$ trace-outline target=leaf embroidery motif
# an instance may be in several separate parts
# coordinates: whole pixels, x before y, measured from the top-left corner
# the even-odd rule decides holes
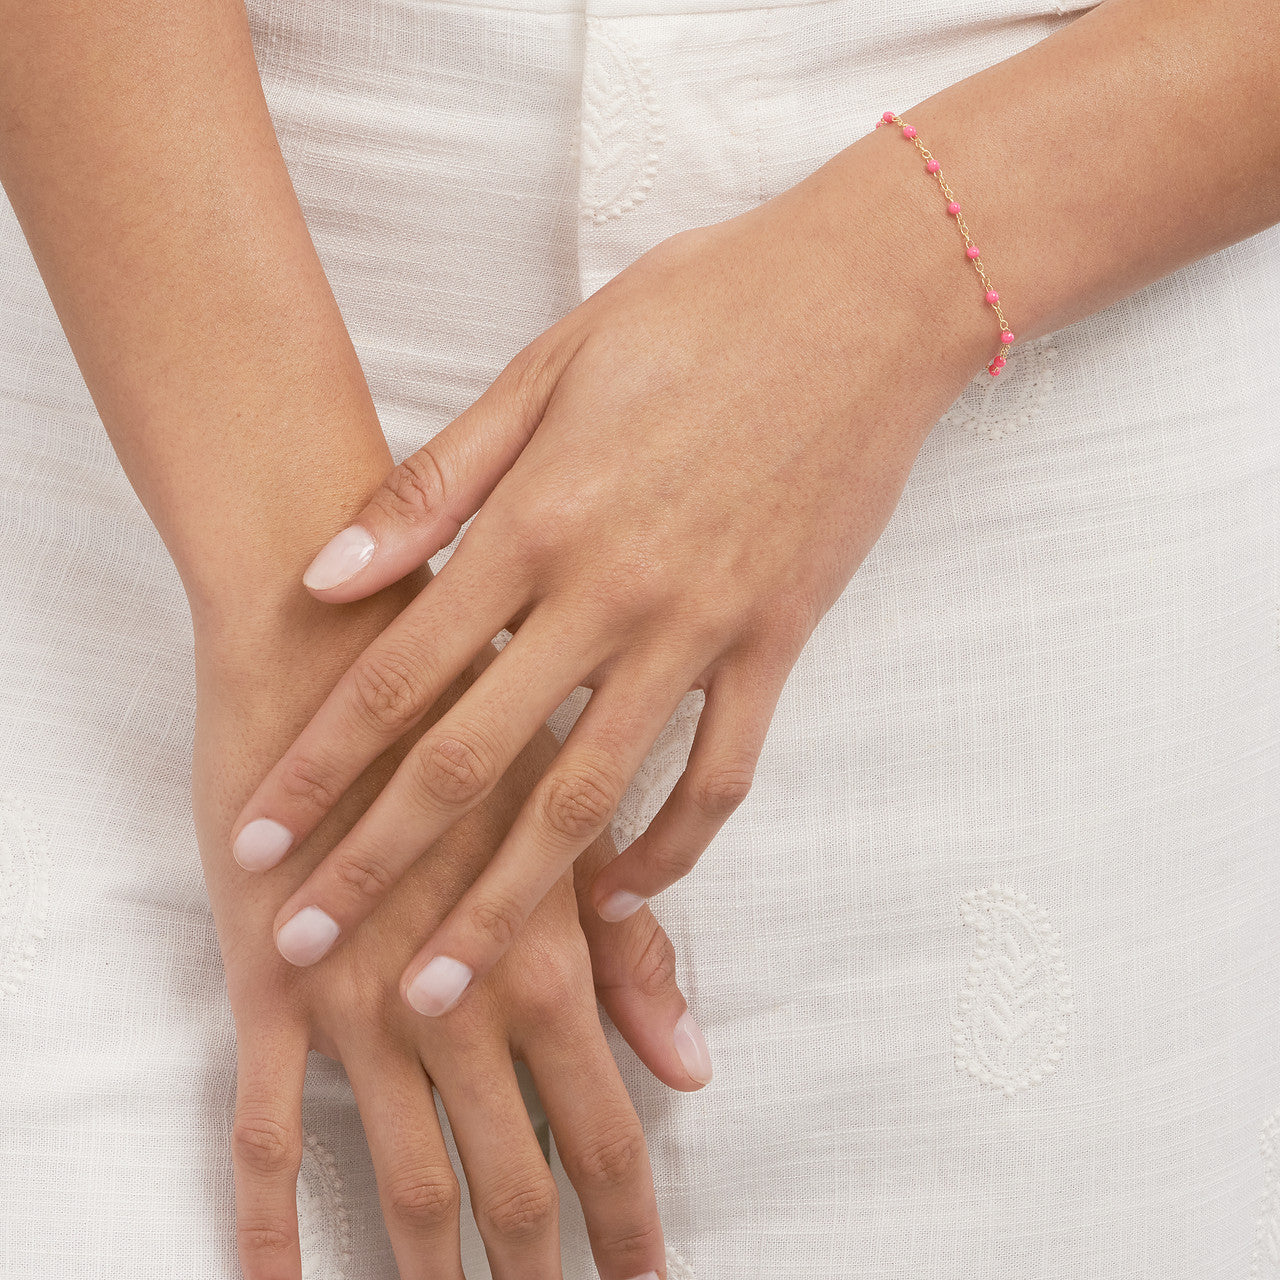
[[[606,28],[604,20],[588,16],[581,103],[580,142],[580,203],[583,216],[599,224],[620,216],[645,200],[657,173],[659,151],[665,139],[651,82],[648,62],[629,41]]]
[[[1276,1110],[1266,1119],[1262,1126],[1260,1142],[1264,1176],[1264,1199],[1257,1223],[1255,1239],[1249,1274],[1250,1280],[1260,1280],[1264,1277],[1280,1276],[1280,1161],[1277,1156],[1280,1142],[1280,1110]]]
[[[13,795],[0,792],[0,995],[15,994],[34,961],[39,943],[45,938],[48,905],[48,886],[51,864],[49,840],[29,809]]]
[[[940,426],[964,429],[994,441],[1010,436],[1033,422],[1041,413],[1053,387],[1057,349],[1050,335],[1032,341],[1010,352],[1007,366],[998,377],[992,377],[984,371],[973,378],[940,421]]]
[[[297,1193],[302,1261],[305,1280],[348,1280],[351,1251],[350,1223],[343,1192],[343,1181],[331,1152],[315,1135],[306,1135]]]
[[[995,884],[990,888],[966,893],[961,900],[961,918],[978,933],[972,959],[952,1020],[955,1067],[1009,1096],[1043,1081],[1060,1063],[1074,1007],[1070,980],[1062,956],[1059,936],[1046,911],[1030,902],[1026,895]]]

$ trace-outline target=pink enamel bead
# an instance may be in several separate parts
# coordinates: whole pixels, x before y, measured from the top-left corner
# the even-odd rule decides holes
[[[947,208],[947,213],[952,216],[958,215],[960,211],[960,207],[959,203],[953,200],[948,203]]]
[[[979,249],[975,246],[969,246],[966,250],[966,257],[973,261],[979,257]]]
[[[917,136],[917,132],[915,128],[908,124],[909,125],[904,125],[902,131],[904,136],[909,139],[913,139]]]
[[[1015,335],[1010,331],[1006,330],[1001,333],[1000,337],[1002,343],[1007,345],[1013,343],[1015,339]]]
[[[882,116],[882,121],[886,123],[892,123],[894,118],[894,113],[891,111],[885,111]]]
[[[985,301],[989,304],[994,305],[999,299],[998,291],[992,290],[988,290],[985,295]]]
[[[993,363],[997,369],[1005,367],[1006,362],[1004,357],[999,355],[993,359]]]
[[[988,366],[988,372],[993,376],[997,376],[1000,370],[998,366],[993,362],[992,364]]]
[[[931,174],[938,173],[940,166],[936,160],[932,159],[926,163],[926,170]]]

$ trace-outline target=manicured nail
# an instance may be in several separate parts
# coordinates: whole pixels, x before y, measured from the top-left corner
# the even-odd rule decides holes
[[[446,1013],[459,1001],[473,977],[473,970],[467,965],[448,956],[435,956],[409,984],[406,993],[409,1004],[419,1013],[433,1017]]]
[[[232,852],[235,859],[241,867],[249,871],[264,871],[278,864],[288,851],[293,842],[293,835],[285,826],[271,819],[261,818],[249,822],[241,831],[234,841]]]
[[[281,927],[276,938],[277,949],[286,960],[297,966],[305,966],[315,963],[325,955],[339,935],[340,927],[328,914],[318,907],[310,906],[299,911]]]
[[[342,584],[368,564],[377,548],[372,535],[363,526],[353,525],[336,534],[316,556],[303,575],[303,583],[310,589],[328,589]]]
[[[650,1271],[633,1278],[633,1280],[659,1280],[657,1273],[654,1271]]]
[[[615,891],[603,900],[598,909],[600,917],[608,922],[618,922],[634,914],[646,902],[643,897],[627,891]]]
[[[686,1070],[691,1077],[703,1084],[708,1083],[712,1078],[713,1072],[708,1049],[702,1033],[690,1014],[686,1011],[675,1025],[673,1038],[678,1054]]]

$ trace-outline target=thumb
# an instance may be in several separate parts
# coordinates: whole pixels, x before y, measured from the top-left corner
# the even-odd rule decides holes
[[[476,401],[425,445],[393,468],[354,521],[335,535],[318,553],[303,575],[303,584],[322,601],[340,603],[365,598],[424,564],[431,556],[452,542],[464,522],[474,515],[522,451],[538,425],[557,382],[577,347],[548,332],[517,354]]]
[[[591,883],[601,862],[608,861],[608,841],[605,855],[596,858],[593,850],[579,858],[575,871],[581,924],[590,950],[597,997],[610,1019],[638,1057],[659,1080],[677,1090],[694,1091],[703,1087],[713,1076],[707,1045],[677,984],[674,946],[646,905],[623,921],[612,924],[601,919],[590,899]]]

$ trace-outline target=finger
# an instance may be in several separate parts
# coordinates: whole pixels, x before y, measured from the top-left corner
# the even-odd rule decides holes
[[[502,955],[531,912],[576,858],[606,827],[629,782],[688,687],[688,680],[630,681],[621,672],[595,691],[570,735],[526,803],[490,863],[407,969],[401,988],[408,1003],[419,1012],[433,1017],[452,1009],[474,979],[486,973]]]
[[[558,1193],[523,1102],[511,1057],[505,1043],[482,1044],[471,1040],[464,1052],[451,1054],[444,1063],[434,1045],[424,1045],[464,1168],[473,1210],[495,1280],[561,1280]]]
[[[376,800],[277,913],[276,942],[283,957],[295,964],[314,963],[373,910],[384,895],[442,834],[486,797],[521,751],[592,665],[581,650],[565,643],[562,623],[538,618],[523,627],[455,706],[412,747]]]
[[[336,604],[365,597],[406,575],[452,541],[465,521],[476,512],[519,455],[539,423],[559,377],[580,344],[559,336],[552,340],[545,335],[513,358],[484,393],[428,443],[395,467],[351,525],[340,531],[321,549],[304,574],[303,584],[322,600]]]
[[[709,843],[749,792],[753,775],[784,681],[766,682],[744,664],[719,671],[710,686],[686,766],[672,791],[644,833],[600,872],[592,891],[592,900],[603,919],[618,922],[637,910],[645,900],[678,881],[692,869]]]
[[[600,1280],[654,1280],[664,1264],[664,1246],[648,1154],[641,1125],[620,1077],[594,1009],[556,1018],[516,1046],[531,1071],[551,1127],[559,1156],[581,1204]]]
[[[233,826],[232,854],[245,870],[262,871],[274,866],[312,831],[362,773],[385,750],[404,736],[434,705],[473,658],[507,622],[516,596],[511,582],[488,582],[482,592],[471,590],[475,577],[464,573],[465,563],[452,564],[355,659],[304,729],[252,794]]]
[[[237,1247],[244,1280],[302,1280],[296,1197],[303,1142],[301,1112],[308,1046],[303,1029],[269,1024],[265,1020],[237,1029],[237,1089],[232,1141],[236,1210]]]
[[[575,887],[578,894],[580,922],[590,950],[596,995],[613,1024],[647,1068],[669,1087],[684,1091],[698,1090],[711,1080],[712,1066],[704,1037],[693,1018],[677,982],[675,949],[646,904],[618,924],[603,921],[590,899],[592,883],[600,867],[614,856],[609,842],[601,840],[575,863]]]
[[[342,1056],[363,1123],[375,1171],[383,1215],[401,1280],[463,1280],[460,1235],[460,1188],[446,1148],[430,1083],[419,1060],[391,1047],[379,1048],[363,1043],[343,1048]]]

